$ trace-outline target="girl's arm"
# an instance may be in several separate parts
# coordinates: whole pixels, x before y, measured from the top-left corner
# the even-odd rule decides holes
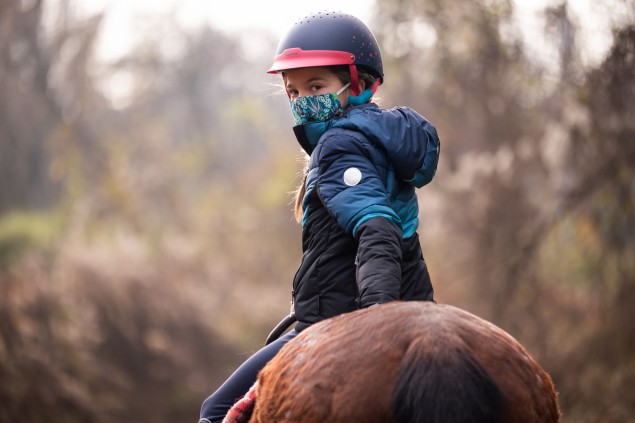
[[[359,306],[363,308],[399,299],[401,282],[402,244],[402,237],[401,230],[390,220],[383,217],[374,217],[360,225],[356,233],[359,244],[356,261],[357,267],[357,282],[360,298]]]
[[[402,230],[400,218],[392,208],[389,193],[385,184],[389,164],[384,156],[360,134],[349,131],[341,131],[333,130],[319,143],[310,160],[317,160],[317,188],[320,199],[344,230],[351,234],[358,241],[357,262],[357,283],[360,295],[359,306],[364,307],[399,299],[401,283]],[[350,175],[358,177],[349,179]]]

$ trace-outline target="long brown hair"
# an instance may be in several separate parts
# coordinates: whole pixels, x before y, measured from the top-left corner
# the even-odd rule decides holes
[[[300,223],[304,216],[304,211],[302,207],[302,203],[305,193],[305,187],[308,168],[309,155],[303,154],[301,158],[303,164],[303,168],[301,182],[295,190],[295,200],[294,213],[296,221]],[[364,82],[363,88],[372,86],[375,82],[377,78],[371,70],[362,66],[358,66],[358,76],[359,80]],[[341,66],[336,66],[328,67],[329,70],[333,72],[344,85],[350,82],[351,80],[349,67],[345,65]]]

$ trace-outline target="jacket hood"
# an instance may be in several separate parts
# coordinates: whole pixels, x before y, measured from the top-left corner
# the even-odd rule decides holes
[[[440,149],[440,142],[435,127],[427,120],[412,109],[405,107],[398,107],[390,109],[382,109],[371,103],[352,108],[341,118],[332,120],[332,127],[336,127],[360,132],[375,144],[383,148],[400,178],[417,188],[425,185],[431,181],[436,171]]]

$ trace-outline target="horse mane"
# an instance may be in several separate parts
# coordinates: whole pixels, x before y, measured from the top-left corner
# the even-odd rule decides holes
[[[465,353],[464,349],[452,344],[445,333],[436,333],[437,342],[430,343],[425,339],[414,339],[405,353],[398,374],[393,393],[393,414],[399,423],[414,423],[424,421],[430,423],[457,423],[466,422],[491,423],[499,422],[503,401],[503,393],[487,371],[476,357]],[[442,332],[435,329],[431,328],[435,332]]]

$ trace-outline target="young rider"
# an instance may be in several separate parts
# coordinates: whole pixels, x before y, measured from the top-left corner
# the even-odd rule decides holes
[[[293,129],[298,141],[309,157],[303,181],[296,194],[296,217],[301,221],[303,257],[293,282],[292,296],[297,324],[292,331],[266,346],[251,357],[213,394],[203,403],[200,422],[220,422],[234,402],[244,395],[254,383],[258,372],[297,333],[322,320],[358,309],[396,300],[433,300],[433,289],[418,237],[418,201],[415,189],[429,183],[436,170],[440,145],[435,128],[423,117],[407,107],[382,109],[370,101],[384,77],[380,51],[374,36],[365,24],[352,15],[322,11],[297,22],[280,42],[269,73],[281,74],[296,124]]]

